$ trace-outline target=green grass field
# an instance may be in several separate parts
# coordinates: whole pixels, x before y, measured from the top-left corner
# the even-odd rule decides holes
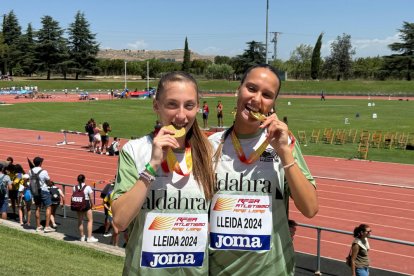
[[[407,81],[371,81],[363,80],[331,81],[286,81],[282,82],[281,93],[310,94],[318,94],[323,90],[327,95],[332,94],[342,95],[345,94],[357,94],[366,95],[371,94],[400,96],[409,95],[414,96],[413,82]],[[41,90],[61,92],[65,88],[70,90],[78,88],[85,90],[91,90],[123,89],[125,84],[123,78],[119,77],[118,80],[111,79],[105,80],[90,79],[86,80],[68,80],[64,81],[60,79],[52,80],[48,81],[44,80],[20,78],[16,78],[15,81],[0,82],[0,87],[9,87],[14,86],[18,87],[27,85],[30,86],[37,86]],[[205,91],[235,92],[239,85],[239,81],[211,80],[198,80],[200,90]],[[144,89],[147,85],[146,80],[127,80],[127,85],[130,90],[139,89]],[[151,80],[148,85],[156,88],[158,81]]]
[[[89,248],[87,248],[62,241],[58,241],[50,238],[23,232],[2,226],[0,226],[0,247],[3,249],[4,253],[0,259],[1,275],[121,275],[123,267],[124,258],[105,253]]]
[[[31,103],[6,106],[0,106],[1,117],[11,119],[0,121],[0,127],[44,130],[57,132],[62,129],[84,131],[84,125],[88,119],[92,117],[98,122],[108,121],[111,125],[113,130],[111,135],[126,138],[136,137],[148,133],[153,129],[156,117],[152,109],[152,100],[129,100],[95,101],[71,103]],[[414,136],[414,101],[361,100],[329,99],[323,102],[318,99],[284,99],[277,100],[277,113],[280,118],[287,115],[289,123],[289,127],[297,137],[299,130],[303,130],[309,138],[313,129],[331,128],[335,130],[340,129],[350,130],[355,128],[358,132],[362,130],[387,132],[410,133]],[[357,151],[357,143],[341,145],[316,143],[309,143],[302,145],[303,154],[349,158],[355,155]],[[368,159],[372,160],[414,164],[414,151],[395,149],[370,149]],[[230,126],[233,120],[232,110],[237,100],[233,97],[207,97],[201,100],[206,100],[210,107],[209,126],[217,126],[215,109],[218,99],[224,103],[224,124]],[[350,124],[344,124],[345,117],[349,119]],[[368,107],[368,103],[375,103],[375,106]],[[373,113],[377,114],[377,119],[372,118]],[[202,122],[200,113],[198,122]],[[355,117],[358,112],[359,118]]]

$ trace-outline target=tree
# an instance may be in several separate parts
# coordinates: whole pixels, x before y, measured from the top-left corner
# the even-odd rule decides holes
[[[59,69],[59,64],[64,60],[63,57],[65,53],[65,49],[63,47],[65,43],[63,37],[62,38],[63,30],[59,27],[59,23],[50,16],[45,16],[41,18],[42,27],[37,33],[36,58],[37,64],[41,70],[47,71],[47,80],[50,80],[51,71]]]
[[[203,59],[194,59],[191,64],[191,72],[195,74],[199,75],[203,74],[205,70],[208,66],[212,64],[213,63],[209,60]]]
[[[21,53],[18,48],[18,41],[21,35],[21,28],[19,24],[16,16],[13,11],[10,11],[9,14],[5,15],[3,19],[3,33],[4,43],[8,46],[3,60],[5,73],[13,74],[13,67],[19,62],[21,57]]]
[[[323,33],[321,33],[318,38],[312,53],[311,66],[311,77],[314,81],[315,80],[319,78],[319,73],[321,61],[321,50]]]
[[[381,69],[383,68],[384,58],[378,56],[376,57],[375,57],[358,58],[354,60],[352,70],[354,78],[373,79],[381,79],[382,77],[382,73],[380,73]]]
[[[25,34],[21,36],[19,44],[20,52],[22,53],[20,65],[22,70],[24,74],[31,76],[35,71],[35,45],[33,31],[31,24],[29,23]]]
[[[310,77],[310,71],[311,59],[313,48],[309,45],[300,44],[293,52],[292,51],[290,58],[287,63],[289,64],[290,69],[290,73],[294,78],[299,79],[306,79]]]
[[[231,64],[234,69],[236,74],[242,74],[250,67],[258,64],[265,63],[265,59],[266,55],[265,50],[266,52],[265,47],[263,43],[254,41],[249,41],[251,42],[247,42],[248,47],[247,48],[242,55],[238,55],[236,58],[232,59],[232,64]]]
[[[215,56],[214,61],[215,64],[231,64],[231,58],[227,56]]]
[[[233,68],[230,65],[226,64],[212,64],[208,66],[205,71],[205,76],[209,79],[230,79],[232,75],[234,72]]]
[[[0,36],[0,65],[2,66],[0,70],[0,75],[7,72],[3,71],[1,70],[5,70],[4,67],[5,64],[4,61],[8,51],[8,45],[4,43],[3,33],[1,31]]]
[[[99,49],[99,44],[95,40],[96,35],[91,33],[90,29],[90,25],[83,14],[79,10],[75,16],[75,21],[71,23],[68,31],[69,36],[68,41],[68,48],[70,61],[67,65],[70,67],[71,71],[75,72],[75,79],[78,80],[80,74],[85,74],[92,71],[96,67],[97,61],[96,57],[98,53]]]
[[[395,54],[386,58],[386,62],[389,67],[392,64],[398,64],[399,69],[393,66],[396,69],[403,72],[407,81],[411,81],[414,68],[414,23],[410,23],[404,21],[402,29],[399,29],[399,36],[402,42],[398,42],[390,44],[389,47],[392,51],[400,53],[401,54]]]
[[[190,56],[190,51],[189,51],[187,38],[187,36],[185,40],[184,53],[182,67],[182,71],[187,72],[191,71],[190,70],[191,65]]]
[[[336,75],[336,79],[339,81],[341,78],[348,79],[351,74],[352,62],[352,56],[355,55],[355,51],[352,47],[351,40],[351,36],[344,33],[341,38],[339,35],[336,40],[337,41],[332,42],[331,47],[331,52],[330,56],[326,58],[325,65],[325,70],[329,71]]]

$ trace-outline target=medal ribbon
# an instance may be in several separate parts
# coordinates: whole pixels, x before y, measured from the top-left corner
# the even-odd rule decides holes
[[[268,140],[266,138],[259,147],[250,155],[248,159],[246,157],[244,153],[241,145],[234,131],[232,131],[231,134],[231,138],[233,146],[240,161],[246,164],[251,164],[258,160],[260,156],[264,151],[269,144]]]
[[[261,155],[269,144],[269,142],[266,138],[260,145],[247,159],[244,153],[241,145],[234,131],[232,131],[231,134],[231,138],[233,146],[240,161],[246,164],[251,164],[258,160]],[[296,140],[292,133],[289,130],[289,136],[291,140],[291,142],[290,147],[293,148]]]
[[[174,153],[170,147],[167,151],[166,161],[165,159],[161,164],[161,166],[164,172],[170,172],[174,171],[178,174],[182,175],[183,176],[189,176],[192,170],[193,163],[192,162],[192,157],[190,144],[186,143],[185,152],[184,154],[187,167],[187,173],[183,173],[183,171],[181,170],[179,162],[178,162]]]

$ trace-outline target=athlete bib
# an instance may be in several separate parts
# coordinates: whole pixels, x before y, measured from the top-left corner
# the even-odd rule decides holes
[[[143,236],[143,240],[141,262],[142,267],[158,268],[175,267],[193,267],[202,266],[207,242],[208,218],[208,214],[179,214],[157,213],[148,213],[145,222]]]
[[[272,225],[272,214],[271,197],[265,195],[261,196],[245,195],[216,194],[213,198],[211,206],[210,219],[210,247],[215,249],[222,250],[232,249],[233,250],[246,250],[250,251],[265,250],[269,250],[270,248]]]

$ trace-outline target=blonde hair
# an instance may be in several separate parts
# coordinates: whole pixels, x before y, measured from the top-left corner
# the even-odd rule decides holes
[[[214,174],[212,158],[213,153],[213,149],[206,136],[201,132],[196,119],[186,135],[186,141],[189,141],[191,147],[193,166],[193,177],[199,184],[203,190],[206,199],[210,200],[214,193]],[[199,91],[197,83],[191,75],[185,72],[176,71],[168,73],[161,78],[158,84],[157,91],[155,96],[155,100],[159,100],[160,96],[165,90],[165,86],[170,82],[188,82],[193,84],[196,90],[197,96],[197,103],[199,103]]]

